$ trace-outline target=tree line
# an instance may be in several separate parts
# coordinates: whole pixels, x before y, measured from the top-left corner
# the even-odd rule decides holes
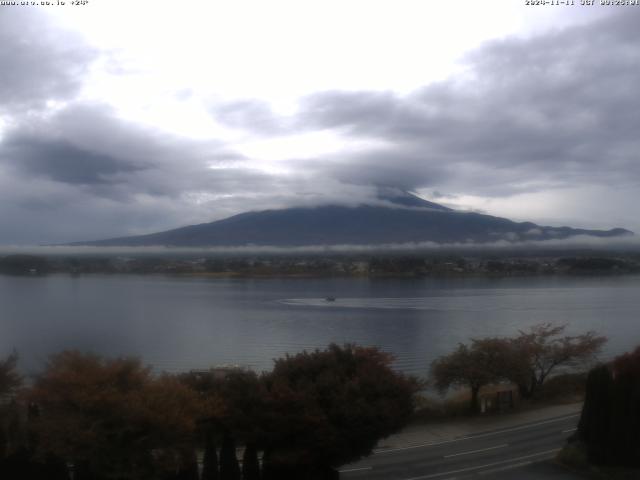
[[[337,467],[370,454],[378,440],[402,428],[412,415],[420,381],[391,369],[392,356],[375,348],[333,344],[324,350],[301,353],[276,360],[272,371],[261,374],[236,370],[222,375],[216,370],[171,374],[156,374],[136,358],[127,357],[111,359],[88,353],[65,351],[51,357],[43,372],[26,388],[16,368],[17,356],[12,354],[0,364],[0,478],[66,480],[72,477],[76,480],[216,480],[329,479],[338,477]],[[240,465],[236,454],[241,451],[243,458]]]
[[[0,478],[68,480],[73,472],[74,480],[243,480],[338,479],[337,468],[370,454],[379,440],[401,429],[413,417],[417,396],[426,383],[391,369],[392,356],[376,348],[333,344],[326,349],[277,358],[271,371],[260,374],[240,369],[194,371],[177,374],[157,373],[134,357],[106,358],[90,353],[66,351],[53,355],[33,382],[26,387],[17,370],[18,357],[14,354],[0,362]],[[507,382],[515,385],[525,399],[536,396],[549,377],[565,368],[585,366],[598,352],[607,339],[592,332],[573,336],[565,334],[565,327],[541,323],[513,337],[490,337],[474,339],[432,362],[430,384],[444,392],[453,385],[470,389],[470,411],[477,412],[479,391],[486,385]],[[605,393],[587,398],[591,411],[600,412]],[[591,384],[614,385],[614,380],[597,382],[590,377]],[[620,378],[621,367],[610,372],[611,377]]]

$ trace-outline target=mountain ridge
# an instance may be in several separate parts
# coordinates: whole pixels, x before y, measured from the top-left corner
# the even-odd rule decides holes
[[[441,244],[454,243],[473,243],[486,244],[502,240],[516,244],[521,241],[563,239],[578,235],[606,238],[633,235],[631,231],[620,228],[608,230],[594,230],[566,227],[541,226],[531,222],[517,222],[504,218],[473,212],[458,211],[426,200],[407,192],[387,192],[378,195],[376,204],[362,204],[354,206],[327,205],[312,207],[299,207],[245,212],[212,222],[197,224],[149,234],[69,243],[73,246],[160,246],[185,247],[282,246],[355,245],[362,244],[375,245],[432,242]]]

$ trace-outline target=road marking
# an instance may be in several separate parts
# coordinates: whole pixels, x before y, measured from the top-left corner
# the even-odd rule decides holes
[[[577,427],[569,429],[567,429],[562,431],[561,433],[567,433],[572,432],[577,430]]]
[[[372,470],[372,466],[369,466],[365,467],[355,468],[339,470],[340,473],[346,473],[360,471]]]
[[[483,471],[477,473],[483,476],[510,470],[523,467],[529,465],[533,464],[532,460],[514,464]]]
[[[459,456],[466,455],[483,452],[496,449],[508,447],[508,444],[503,444],[501,445],[481,449],[469,451],[453,454],[443,456],[443,458],[450,458]]]
[[[525,425],[482,434],[478,434],[461,437],[455,439],[438,442],[433,442],[413,445],[411,446],[386,449],[382,449],[374,450],[373,454],[383,454],[420,448],[443,445],[467,440],[480,438],[502,434],[534,427],[542,425],[564,421],[581,415],[577,413],[565,417],[553,419]]]
[[[524,456],[502,461],[489,463],[484,465],[469,467],[461,469],[415,477],[413,477],[403,480],[422,480],[460,473],[467,472],[484,468],[507,464],[513,462],[518,462],[527,459],[547,455],[558,452],[560,448],[555,449]]]

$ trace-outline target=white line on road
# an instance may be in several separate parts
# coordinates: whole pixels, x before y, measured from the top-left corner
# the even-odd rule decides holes
[[[372,466],[369,466],[365,467],[355,468],[339,470],[340,473],[346,473],[360,471],[372,470]]]
[[[462,469],[444,472],[409,478],[403,480],[421,480],[449,475],[477,470],[484,468],[507,464],[513,462],[519,462],[526,459],[547,455],[558,452],[560,448],[555,449],[515,458],[503,461],[495,462],[483,465],[464,468]]]
[[[527,461],[505,466],[495,468],[479,472],[477,473],[482,476],[487,475],[491,475],[497,473],[506,471],[527,466],[533,463],[532,461]]]
[[[482,449],[475,450],[457,453],[443,456],[443,458],[450,458],[459,456],[466,455],[483,452],[496,449],[508,447],[508,444],[503,444],[501,445],[495,446]]]
[[[411,446],[394,448],[373,450],[376,455],[427,447],[443,445],[462,441],[492,436],[535,427],[537,426],[564,421],[578,416],[581,414],[572,414],[572,415],[525,425],[481,434],[471,435],[460,437],[455,439],[438,442],[434,442],[412,445]]]
[[[563,429],[561,433],[567,433],[572,432],[577,430],[577,426],[576,428],[573,428],[564,430]]]

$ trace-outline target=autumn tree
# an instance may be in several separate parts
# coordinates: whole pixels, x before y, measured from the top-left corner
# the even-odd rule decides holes
[[[163,469],[176,471],[182,459],[181,455],[192,442],[199,405],[194,392],[169,375],[156,377],[135,358],[104,359],[98,356],[71,351],[65,351],[51,358],[44,373],[37,379],[28,399],[39,406],[40,414],[33,423],[39,451],[53,454],[76,464],[76,473],[101,478],[134,479],[157,478]]]
[[[582,366],[594,358],[606,341],[606,337],[600,336],[591,331],[578,336],[563,336],[566,326],[556,326],[546,323],[534,326],[527,331],[520,331],[516,337],[490,337],[478,339],[472,339],[469,345],[459,344],[456,350],[435,360],[431,366],[431,375],[437,388],[443,392],[452,386],[468,387],[471,392],[470,407],[473,412],[478,408],[478,393],[484,385],[504,381],[509,381],[517,385],[522,398],[530,398],[534,396],[553,372],[559,369]]]
[[[392,356],[377,349],[350,345],[340,346],[332,344],[327,349],[301,353],[276,360],[273,371],[264,378],[268,396],[267,436],[264,443],[263,478],[283,480],[304,478],[310,480],[335,477],[335,468],[370,454],[378,441],[403,427],[413,413],[414,397],[419,388],[418,380],[391,370]]]
[[[522,397],[527,398],[533,397],[551,374],[557,369],[583,366],[594,358],[608,339],[603,336],[599,336],[592,331],[576,336],[563,335],[567,325],[555,326],[549,323],[532,326],[528,331],[520,331],[520,335],[510,340],[510,344],[512,351],[512,361],[503,375],[517,385]]]
[[[502,339],[496,338],[486,338],[484,339],[473,339],[469,345],[460,343],[456,350],[435,360],[431,366],[431,376],[436,387],[443,393],[453,386],[468,387],[471,393],[469,409],[474,413],[479,409],[478,398],[480,389],[484,386],[502,380],[506,369],[511,359],[511,352],[509,344]]]

